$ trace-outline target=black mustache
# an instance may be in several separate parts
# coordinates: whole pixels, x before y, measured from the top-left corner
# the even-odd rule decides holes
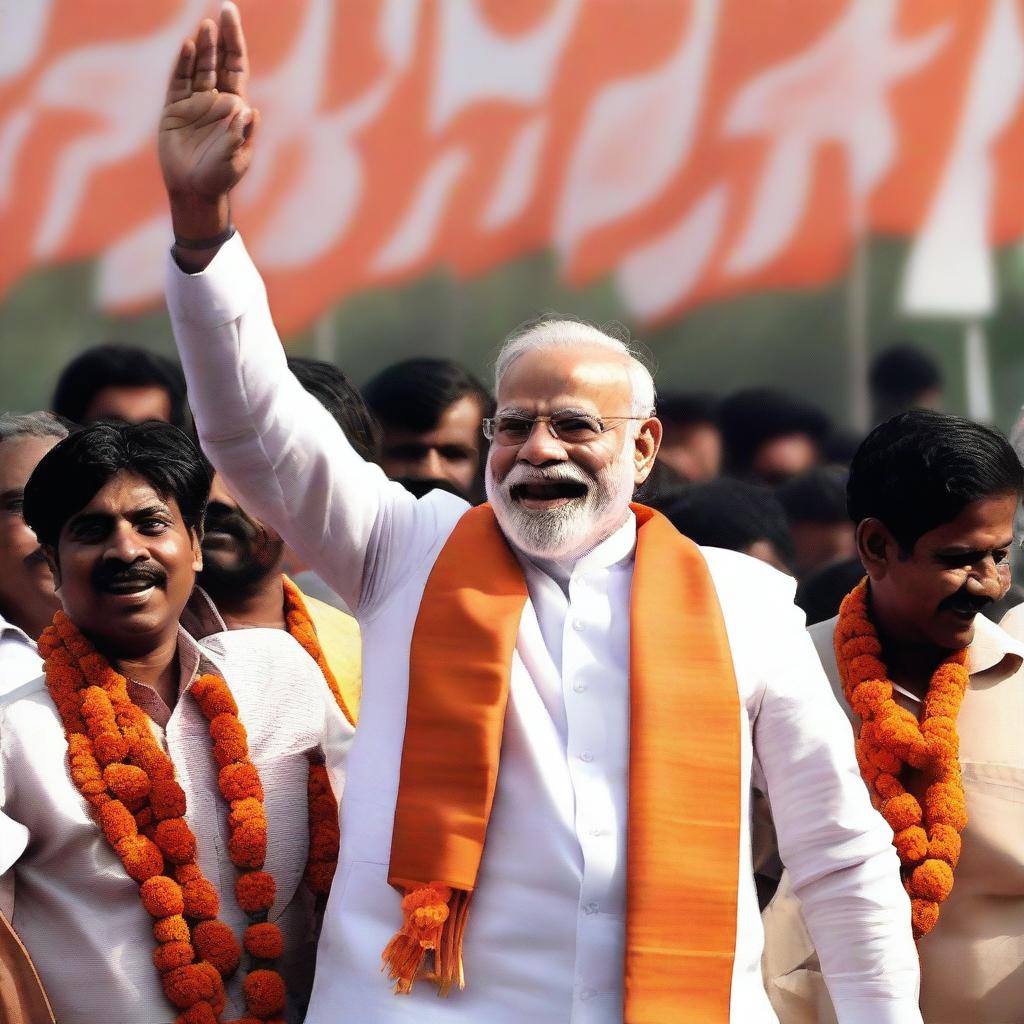
[[[947,608],[956,612],[977,614],[993,603],[993,599],[988,597],[974,597],[965,593],[957,592],[944,600],[941,604],[941,608]]]
[[[159,566],[144,564],[128,564],[116,561],[106,561],[98,564],[92,575],[92,582],[95,589],[105,590],[116,584],[141,583],[162,587],[166,582],[166,574]]]
[[[43,548],[40,546],[23,560],[26,565],[32,566],[46,563],[46,557]]]

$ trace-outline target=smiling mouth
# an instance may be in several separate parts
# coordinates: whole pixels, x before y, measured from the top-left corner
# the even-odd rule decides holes
[[[529,509],[548,509],[560,507],[585,496],[587,492],[587,486],[579,481],[565,480],[555,480],[515,484],[510,491],[511,499]]]

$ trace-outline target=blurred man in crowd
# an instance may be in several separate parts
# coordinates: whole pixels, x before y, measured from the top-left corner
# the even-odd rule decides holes
[[[337,856],[337,816],[325,810],[312,784],[340,791],[352,728],[344,722],[319,670],[295,642],[273,630],[229,631],[195,583],[210,476],[199,453],[183,433],[165,423],[98,423],[72,434],[43,457],[25,488],[25,517],[38,536],[58,583],[63,611],[39,639],[45,674],[0,700],[0,818],[21,842],[0,844],[0,892],[4,910],[30,951],[61,1024],[127,1024],[189,1020],[284,1016],[285,985],[294,999],[289,1010],[301,1018],[315,942],[314,893],[326,896],[329,861]]]
[[[85,425],[101,419],[112,419],[135,423],[151,419],[166,421],[181,429],[186,429],[188,419],[185,382],[180,367],[170,359],[142,348],[120,344],[104,344],[87,350],[71,360],[60,374],[51,404],[54,412],[74,423]]]
[[[999,432],[964,419],[919,409],[888,420],[868,436],[850,467],[849,507],[867,579],[850,594],[837,617],[809,629],[833,689],[855,732],[862,778],[891,826],[909,893],[922,970],[921,1007],[926,1024],[993,1024],[1020,1020],[1024,997],[1024,749],[1019,741],[1024,712],[1024,645],[979,613],[1002,597],[1008,586],[1014,516],[1024,488],[1024,471],[1013,449]],[[818,1024],[835,1020],[815,953],[785,878],[766,912],[765,965],[770,994],[781,1024]]]
[[[711,394],[696,392],[690,393],[671,392],[659,395],[658,412],[664,427],[664,439],[658,455],[658,461],[668,466],[681,480],[693,482],[707,481],[720,475],[722,456],[722,439],[718,421],[718,399]]]
[[[847,512],[846,485],[848,473],[843,466],[816,466],[782,484],[776,492],[785,512],[793,540],[793,567],[798,578],[802,580],[828,564],[853,557],[856,551],[853,525]]]
[[[773,493],[767,488],[730,478],[724,478],[687,487],[665,510],[665,514],[678,530],[698,544],[742,552],[758,559],[786,573],[792,573],[793,544],[783,508]]]
[[[67,426],[49,412],[36,412],[27,414],[0,414],[0,695],[39,675],[41,663],[35,651],[35,641],[59,608],[53,578],[38,540],[23,516],[24,490],[31,473],[45,454],[69,433]]]
[[[414,482],[421,494],[434,482],[446,482],[461,495],[476,498],[480,492],[484,440],[480,422],[492,412],[493,400],[484,385],[458,363],[447,359],[416,358],[397,363],[378,374],[363,389],[365,400],[383,428],[381,465],[392,480]]]
[[[752,388],[737,392],[723,400],[719,409],[720,423],[724,445],[726,469],[731,475],[769,485],[776,485],[806,470],[821,461],[822,449],[830,430],[830,419],[817,407],[770,388]]]
[[[872,360],[869,371],[869,383],[874,421],[879,423],[899,413],[912,408],[941,408],[943,383],[941,368],[935,359],[918,346],[908,342],[897,342],[880,351]]]

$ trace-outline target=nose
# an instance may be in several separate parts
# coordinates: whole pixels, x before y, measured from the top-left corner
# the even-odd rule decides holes
[[[441,479],[446,476],[444,460],[436,447],[430,447],[424,453],[419,462],[417,469],[420,476],[426,479]]]
[[[529,435],[519,448],[518,461],[523,461],[533,465],[542,465],[546,463],[568,461],[568,456],[564,446],[560,440],[554,436],[547,421],[535,421]]]
[[[131,523],[122,520],[111,533],[103,557],[116,559],[126,564],[148,557],[147,553]]]
[[[1009,586],[1010,580],[1010,571],[1008,562],[997,563],[990,555],[975,565],[966,582],[966,588],[969,594],[975,597],[984,597],[996,601],[1004,596]]]

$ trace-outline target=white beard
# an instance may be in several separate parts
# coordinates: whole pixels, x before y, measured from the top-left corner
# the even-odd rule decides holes
[[[495,480],[490,459],[487,464],[485,477],[486,493],[499,524],[510,544],[532,558],[562,561],[579,558],[613,533],[626,519],[634,488],[631,444],[626,443],[617,459],[594,476],[588,475],[577,463],[568,462],[544,469],[518,462],[500,483]],[[535,510],[528,509],[510,496],[514,485],[542,482],[570,481],[586,486],[586,493],[555,508]]]

